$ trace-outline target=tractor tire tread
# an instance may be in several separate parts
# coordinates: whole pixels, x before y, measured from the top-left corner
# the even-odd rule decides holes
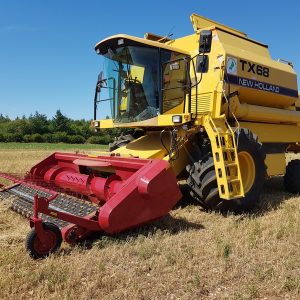
[[[298,159],[297,159],[289,162],[286,169],[286,173],[284,176],[284,184],[285,190],[291,193],[295,194],[299,194],[300,192],[300,179],[299,175],[300,171],[300,160]]]
[[[25,248],[28,252],[31,257],[35,259],[45,258],[46,257],[55,252],[60,248],[62,241],[62,237],[60,229],[54,224],[50,222],[43,222],[43,226],[44,230],[48,230],[53,232],[56,236],[56,243],[55,245],[48,254],[44,254],[38,253],[34,247],[34,242],[37,237],[37,235],[35,230],[33,227],[31,230],[28,234],[25,240]]]
[[[243,198],[228,200],[221,199],[219,196],[218,187],[213,158],[210,151],[205,158],[196,162],[188,167],[189,179],[187,182],[190,188],[190,194],[194,197],[201,203],[205,203],[211,210],[215,210],[223,212],[232,211],[230,212],[239,213],[249,211],[257,205],[260,193],[263,187],[264,179],[266,175],[266,169],[265,160],[266,156],[263,150],[262,145],[258,140],[258,137],[249,130],[250,129],[242,128],[237,131],[236,140],[239,152],[242,151],[248,151],[254,159],[255,167],[255,180],[253,185]],[[299,161],[294,164],[300,164],[300,159]]]

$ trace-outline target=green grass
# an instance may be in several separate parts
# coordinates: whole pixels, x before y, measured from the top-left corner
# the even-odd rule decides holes
[[[14,142],[10,143],[0,143],[0,150],[105,150],[107,149],[107,145],[84,144],[71,144],[57,143],[59,144],[51,143],[19,143]]]

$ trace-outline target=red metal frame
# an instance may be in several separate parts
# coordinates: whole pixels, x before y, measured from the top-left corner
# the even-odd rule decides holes
[[[79,237],[81,238],[87,234],[93,231],[100,231],[101,229],[97,221],[93,220],[97,214],[94,213],[84,217],[80,217],[62,212],[49,208],[50,202],[56,198],[58,194],[54,194],[51,198],[38,197],[37,194],[34,198],[33,216],[30,220],[30,227],[34,227],[36,231],[38,237],[42,243],[45,243],[47,238],[44,229],[42,225],[43,221],[37,214],[42,213],[67,222],[72,224],[67,226],[62,229],[62,235],[65,241],[70,243],[69,232],[76,227],[84,229]],[[80,238],[76,237],[76,241]]]
[[[40,205],[42,202],[38,200],[42,199],[40,198],[36,195],[34,198],[33,212],[33,216],[30,220],[30,227],[34,227],[36,232],[37,237],[42,244],[47,245],[48,243],[47,234],[43,226],[43,220],[40,218],[38,216]],[[48,199],[50,201],[57,197],[55,195]]]
[[[167,161],[154,159],[127,158],[116,156],[104,156],[90,157],[86,155],[65,153],[55,153],[33,167],[27,175],[26,180],[35,183],[45,182],[51,187],[65,191],[72,191],[86,196],[100,206],[96,212],[84,217],[73,215],[50,208],[49,203],[56,198],[57,192],[49,198],[34,196],[34,215],[30,222],[31,227],[34,226],[40,240],[45,242],[46,236],[42,224],[42,219],[37,216],[39,212],[73,224],[61,229],[65,241],[72,242],[82,238],[94,231],[103,231],[110,234],[117,233],[161,217],[167,214],[182,196],[178,186],[176,177]]]
[[[11,174],[4,173],[0,172],[0,177],[1,177],[8,180],[13,182],[13,185],[17,183],[22,183],[20,182],[24,181]],[[5,185],[1,185],[2,188]],[[5,186],[5,190],[7,188],[9,188]]]
[[[101,230],[101,229],[97,221],[93,220],[96,214],[92,214],[87,217],[81,217],[63,212],[61,212],[57,210],[49,208],[49,206],[50,202],[56,198],[56,195],[50,198],[38,197],[37,194],[34,198],[34,215],[32,219],[31,217],[31,225],[35,224],[36,220],[40,220],[39,216],[38,218],[38,213],[42,213],[67,222],[70,223],[75,224],[79,226],[87,229],[91,231],[97,231]]]

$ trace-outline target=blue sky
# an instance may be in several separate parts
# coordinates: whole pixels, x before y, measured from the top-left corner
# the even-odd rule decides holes
[[[300,72],[300,1],[293,0],[284,2],[255,0],[249,1],[206,1],[178,0],[166,1],[160,0],[138,1],[134,0],[126,1],[116,0],[112,1],[90,0],[84,1],[72,0],[22,0],[0,1],[0,113],[13,118],[38,111],[52,117],[58,108],[69,117],[79,119],[92,119],[94,89],[97,76],[101,68],[100,58],[94,52],[94,44],[108,36],[118,33],[125,33],[142,37],[146,31],[164,35],[172,31],[174,38],[194,33],[188,16],[194,12],[245,32],[251,37],[268,44],[273,58],[283,58],[293,61],[296,71]]]

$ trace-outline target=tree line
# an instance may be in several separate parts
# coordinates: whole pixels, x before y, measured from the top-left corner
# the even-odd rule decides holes
[[[21,118],[12,119],[0,113],[0,142],[16,142],[33,143],[31,142],[40,143],[64,143],[81,144],[85,143],[98,144],[107,144],[113,140],[115,136],[121,135],[121,129],[106,129],[96,133],[90,126],[91,122],[83,119],[79,120],[73,120],[64,115],[60,110],[57,110],[55,116],[50,119],[44,114],[36,112],[28,117],[24,116]]]

